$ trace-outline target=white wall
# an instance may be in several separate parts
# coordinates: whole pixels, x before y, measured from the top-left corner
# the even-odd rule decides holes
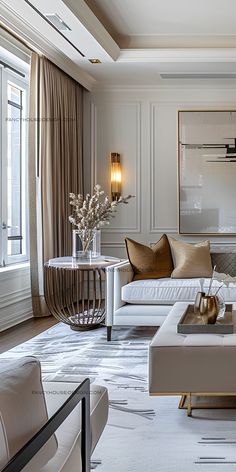
[[[118,213],[109,226],[102,230],[102,246],[104,254],[121,257],[125,256],[124,239],[126,235],[147,244],[157,241],[163,232],[178,237],[177,167],[177,111],[181,109],[236,109],[236,90],[230,89],[186,89],[182,88],[144,89],[111,89],[97,91],[91,94],[87,93],[85,99],[85,121],[86,131],[91,131],[90,140],[86,139],[85,146],[85,156],[87,169],[91,174],[92,183],[100,183],[106,191],[110,193],[109,166],[109,152],[117,152],[121,154],[123,173],[123,194],[131,193],[137,196],[129,204],[119,208]],[[210,239],[216,244],[231,244],[236,245],[236,237],[216,237]],[[187,241],[196,241],[205,238],[201,237],[181,237]],[[91,156],[91,168],[89,164]]]

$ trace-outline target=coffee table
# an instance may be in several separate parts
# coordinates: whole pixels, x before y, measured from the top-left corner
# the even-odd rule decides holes
[[[172,308],[163,324],[154,337],[149,347],[149,391],[150,395],[179,395],[188,397],[188,415],[191,416],[192,407],[191,402],[191,396],[195,395],[214,396],[236,396],[236,328],[233,334],[190,334],[186,335],[177,333],[177,325],[186,308],[189,303],[177,302]],[[234,323],[236,326],[236,302],[233,306],[233,317]]]

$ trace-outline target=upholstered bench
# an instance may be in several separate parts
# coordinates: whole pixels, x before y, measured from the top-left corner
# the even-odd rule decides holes
[[[154,337],[149,348],[149,389],[150,395],[188,395],[188,414],[191,415],[191,395],[236,395],[236,333],[226,335],[212,334],[195,334],[185,335],[177,333],[177,324],[185,309],[188,304],[178,302],[173,306],[166,319]],[[236,311],[234,311],[234,317],[236,323]],[[234,310],[236,310],[236,304],[233,304]]]

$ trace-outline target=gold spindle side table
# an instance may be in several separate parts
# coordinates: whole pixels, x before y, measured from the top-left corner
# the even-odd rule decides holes
[[[105,292],[103,288],[103,283],[105,280],[105,273],[108,266],[120,261],[120,259],[111,257],[101,256],[104,258],[91,259],[91,262],[77,262],[71,257],[64,257],[52,259],[44,264],[44,291],[46,304],[51,314],[60,321],[70,325],[71,329],[76,330],[87,330],[97,328],[105,320]]]

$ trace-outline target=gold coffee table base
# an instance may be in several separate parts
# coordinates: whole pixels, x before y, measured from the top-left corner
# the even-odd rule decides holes
[[[221,394],[209,395],[205,394],[201,395],[200,394],[196,395],[182,395],[179,404],[179,409],[186,409],[191,416],[191,410],[211,409],[236,409],[236,392],[231,394]]]
[[[163,392],[161,393],[149,393],[150,397],[161,396],[181,396],[178,409],[187,409],[187,414],[190,418],[192,415],[192,410],[199,409],[236,409],[236,392],[214,392],[216,393],[208,392]],[[197,399],[207,399],[210,403],[203,405],[203,403],[197,405]]]

